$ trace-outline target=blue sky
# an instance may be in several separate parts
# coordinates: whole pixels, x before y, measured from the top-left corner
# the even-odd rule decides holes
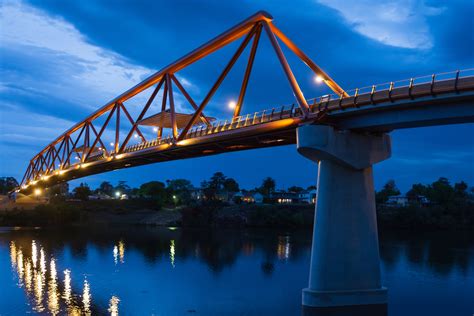
[[[0,176],[13,176],[20,180],[30,158],[57,136],[117,95],[134,85],[149,75],[257,11],[262,9],[271,13],[277,26],[346,89],[429,74],[473,67],[474,48],[473,3],[469,1],[383,1],[371,0],[353,1],[331,0],[309,1],[211,1],[207,2],[189,1],[17,1],[1,0],[0,5]],[[80,179],[94,187],[104,180],[114,182],[125,180],[134,186],[146,181],[188,177],[196,186],[215,171],[222,171],[248,189],[258,186],[265,176],[275,177],[278,187],[283,188],[293,185],[309,186],[315,182],[317,172],[316,165],[297,155],[294,146],[240,152],[195,159],[156,164]],[[375,166],[375,183],[378,188],[389,179],[394,179],[404,192],[415,182],[429,183],[444,175],[453,181],[464,180],[474,185],[474,124],[459,125],[401,130],[392,133],[393,149],[392,158]],[[292,104],[294,100],[275,57],[264,39],[260,45],[243,112],[269,108],[277,104]],[[231,46],[177,75],[195,99],[201,100],[237,46]],[[220,118],[230,117],[225,105],[238,94],[240,76],[237,69],[224,84],[207,109],[207,113]],[[325,88],[313,85],[311,73],[287,52],[289,60],[307,98],[328,93]],[[139,97],[129,105],[137,111],[145,96]],[[178,98],[178,109],[189,112],[182,99]]]

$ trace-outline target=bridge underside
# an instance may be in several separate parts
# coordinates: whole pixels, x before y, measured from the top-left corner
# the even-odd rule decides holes
[[[121,169],[161,162],[207,156],[230,152],[261,148],[295,144],[296,140],[295,128],[301,123],[301,119],[295,118],[290,118],[283,121],[271,122],[236,130],[220,133],[217,140],[214,134],[195,138],[189,140],[185,140],[178,144],[164,144],[135,152],[122,154],[113,159],[112,158],[80,164],[66,172],[51,175],[45,180],[43,180],[44,186],[51,186],[59,183],[100,173]],[[22,193],[27,194],[32,192],[32,186],[22,190]]]

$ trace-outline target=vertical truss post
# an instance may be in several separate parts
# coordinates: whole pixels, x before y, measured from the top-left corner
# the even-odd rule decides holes
[[[120,107],[118,101],[115,105],[116,109],[116,127],[115,134],[114,151],[114,155],[117,155],[119,151],[119,144],[120,126]]]
[[[176,141],[177,137],[177,127],[174,100],[172,88],[172,81],[170,80],[170,76],[167,72],[166,76],[166,80],[168,89],[169,102],[170,106],[170,111],[172,130],[173,140]]]
[[[256,32],[253,41],[251,51],[249,56],[247,65],[241,87],[239,96],[233,116],[236,117],[240,115],[241,110],[246,91],[248,84],[249,79],[253,65],[257,48],[259,41],[260,36],[262,27],[261,23],[258,23]]]
[[[195,110],[199,109],[198,108],[197,104],[195,102],[181,84],[178,80],[174,75],[175,74],[172,74],[170,75],[172,80],[176,85],[180,91],[185,97],[194,109]],[[202,112],[200,116],[202,121],[202,122],[206,124],[208,126],[212,125],[211,124],[204,114]]]
[[[168,84],[167,77],[165,74],[164,79],[164,89],[162,97],[162,105],[161,112],[163,112],[166,110],[166,106],[168,91]],[[160,139],[162,138],[163,130],[163,117],[162,120],[158,130],[157,138]]]

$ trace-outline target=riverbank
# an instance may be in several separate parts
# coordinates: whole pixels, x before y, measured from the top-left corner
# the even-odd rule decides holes
[[[141,225],[164,226],[202,227],[282,227],[312,229],[314,217],[314,205],[306,204],[251,204],[229,205],[218,203],[214,204],[173,207],[161,207],[153,200],[100,200],[98,201],[64,201],[25,207],[20,206],[5,208],[0,208],[0,226],[65,226],[72,225],[76,226],[93,225]],[[400,228],[412,230],[435,230],[439,229],[452,230],[456,229],[467,230],[474,228],[474,204],[444,207],[438,206],[422,207],[417,206],[397,207],[379,207],[377,211],[378,222],[379,228]]]
[[[154,201],[148,200],[103,200],[99,201],[70,201],[36,205],[35,207],[16,207],[0,210],[0,226],[41,226],[64,225],[141,225],[202,227],[207,226],[234,227],[312,227],[314,211],[314,205],[268,205],[246,204],[229,206],[224,204],[204,205],[198,205],[174,208],[158,207]]]

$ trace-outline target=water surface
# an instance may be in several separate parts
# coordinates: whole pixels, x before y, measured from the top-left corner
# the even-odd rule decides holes
[[[58,230],[52,229],[0,229],[0,315],[19,315],[27,313],[52,314],[74,313],[119,315],[301,315],[301,289],[307,286],[310,256],[311,231],[197,229],[132,227],[128,228],[93,228]],[[446,232],[413,234],[402,231],[381,232],[382,279],[389,290],[389,315],[472,315],[474,311],[474,244],[469,234]]]

